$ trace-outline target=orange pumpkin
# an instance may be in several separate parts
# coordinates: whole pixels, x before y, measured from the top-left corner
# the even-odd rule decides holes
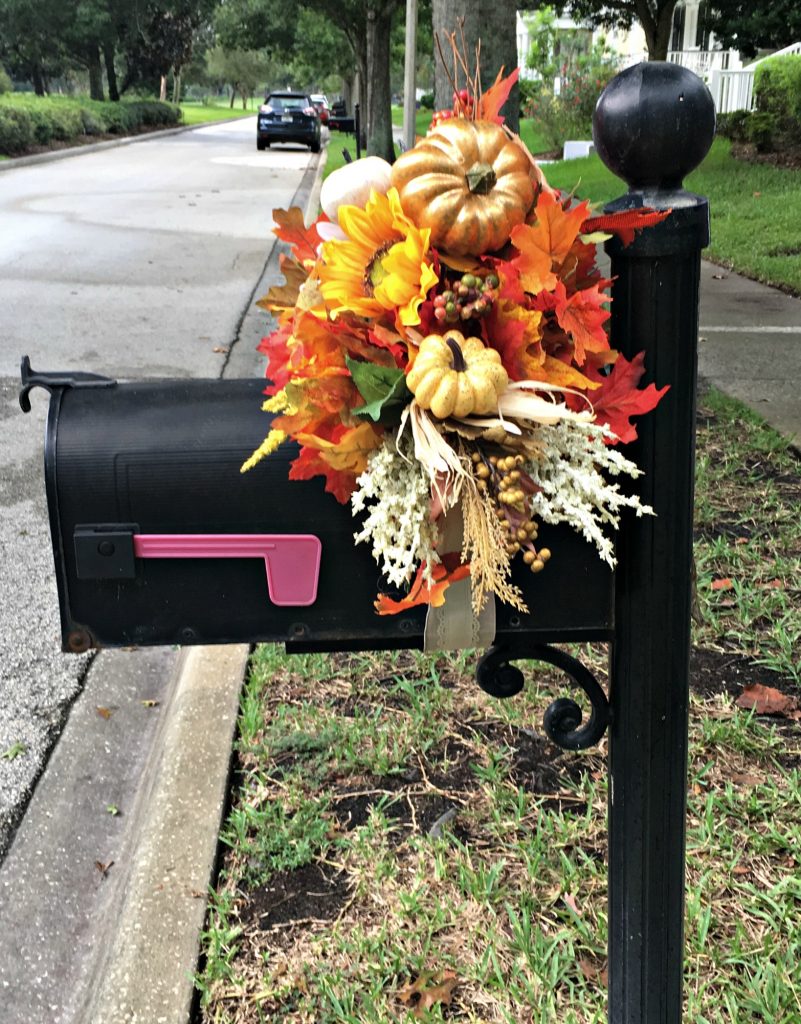
[[[524,221],[535,196],[530,159],[520,146],[509,138],[500,126],[492,122],[455,119],[442,123],[415,146],[400,156],[392,166],[391,183],[398,190],[404,213],[420,228],[430,228],[432,245],[455,255],[479,255],[500,249],[509,238],[513,228]]]

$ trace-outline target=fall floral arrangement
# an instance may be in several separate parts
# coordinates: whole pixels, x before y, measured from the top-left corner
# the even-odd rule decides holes
[[[653,409],[665,389],[637,388],[644,369],[641,355],[629,362],[611,347],[605,328],[610,283],[596,267],[596,244],[614,231],[625,239],[665,216],[645,210],[593,217],[589,205],[553,190],[519,138],[506,128],[499,113],[518,72],[482,91],[477,75],[471,89],[454,93],[454,108],[435,115],[429,133],[391,165],[373,156],[351,162],[327,177],[321,194],[322,216],[308,229],[299,210],[274,211],[275,234],[292,248],[281,260],[286,284],[273,288],[260,304],[277,316],[278,329],[259,346],[268,359],[265,410],[274,414],[272,429],[242,470],[252,467],[289,438],[300,446],[288,473],[293,480],[324,476],[326,490],[358,516],[355,541],[368,543],[389,584],[409,589],[402,600],[378,595],[378,614],[391,614],[419,604],[443,605],[449,585],[468,579],[473,614],[478,614],[492,595],[525,612],[523,594],[510,578],[511,563],[519,558],[534,572],[542,571],[552,554],[538,543],[539,523],[568,523],[593,544],[606,563],[615,564],[609,528],[616,528],[624,506],[640,515],[652,511],[620,488],[615,478],[640,472],[618,447],[637,435],[629,417]]]

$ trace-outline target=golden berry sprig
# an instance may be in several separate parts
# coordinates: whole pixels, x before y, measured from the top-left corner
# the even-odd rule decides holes
[[[537,549],[535,545],[538,535],[538,526],[531,513],[531,495],[536,492],[537,486],[524,468],[524,458],[520,455],[486,455],[478,449],[472,453],[473,470],[479,492],[489,494],[497,516],[504,528],[507,554],[512,558],[522,551],[523,562],[535,573],[540,572],[552,554],[548,548]]]

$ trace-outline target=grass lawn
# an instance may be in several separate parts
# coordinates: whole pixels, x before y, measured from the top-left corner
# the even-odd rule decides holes
[[[257,649],[242,702],[236,756],[236,786],[222,838],[226,849],[203,943],[205,967],[198,979],[204,1024],[378,1024],[411,1019],[489,1024],[602,1024],[606,1019],[606,745],[580,754],[561,752],[539,733],[543,709],[568,688],[549,668],[530,673],[525,693],[504,703],[485,696],[473,681],[474,657],[411,653],[287,656],[276,646]],[[694,627],[689,796],[685,995],[686,1020],[706,1024],[797,1022],[801,1017],[797,956],[801,943],[801,876],[796,868],[801,831],[801,749],[798,723],[741,712],[732,701],[744,683],[758,680],[799,696],[801,532],[797,511],[801,488],[798,463],[782,440],[738,404],[712,392],[699,403],[696,525],[699,603],[704,625]],[[603,677],[605,649],[584,647],[581,655]]]
[[[257,110],[260,100],[251,99],[247,110],[242,110],[241,101],[237,101],[232,109],[227,102],[204,105],[199,102],[184,102],[180,104],[184,124],[191,125],[220,120],[253,116]]]
[[[801,295],[801,171],[748,163],[732,158],[728,140],[716,139],[706,160],[685,182],[689,190],[708,196],[710,203],[712,242],[706,253],[710,258],[746,275],[769,284],[781,285]],[[568,191],[576,187],[579,195],[601,204],[621,195],[625,190],[623,184],[606,169],[596,155],[587,158],[550,165],[546,168],[547,179],[555,186]]]

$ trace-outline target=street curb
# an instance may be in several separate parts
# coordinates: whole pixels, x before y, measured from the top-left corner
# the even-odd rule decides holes
[[[233,744],[238,717],[240,693],[246,675],[250,645],[187,647],[181,653],[172,694],[138,799],[131,830],[134,837],[122,906],[95,941],[106,940],[107,952],[97,970],[84,1021],[89,1024],[189,1024],[195,992],[193,980],[200,951],[200,935],[206,919],[208,894],[216,871],[220,828],[227,801]],[[327,151],[323,146],[304,212],[307,223],[316,216]]]
[[[119,914],[106,924],[107,955],[85,1019],[88,1024],[187,1024],[194,995],[193,975],[198,959],[200,934],[205,920],[208,888],[217,856],[220,824],[226,805],[232,746],[238,715],[240,690],[249,657],[249,645],[183,649],[169,706],[165,710],[158,756],[151,761],[148,782],[143,788],[137,810],[141,819],[132,826],[139,834],[131,860],[131,868]]]
[[[184,125],[174,128],[142,133],[134,136],[129,136],[76,146],[0,161],[0,171],[10,170],[21,167],[50,162],[61,159],[123,146],[165,137],[219,124],[225,124],[244,119],[243,117],[221,119],[190,125]]]

